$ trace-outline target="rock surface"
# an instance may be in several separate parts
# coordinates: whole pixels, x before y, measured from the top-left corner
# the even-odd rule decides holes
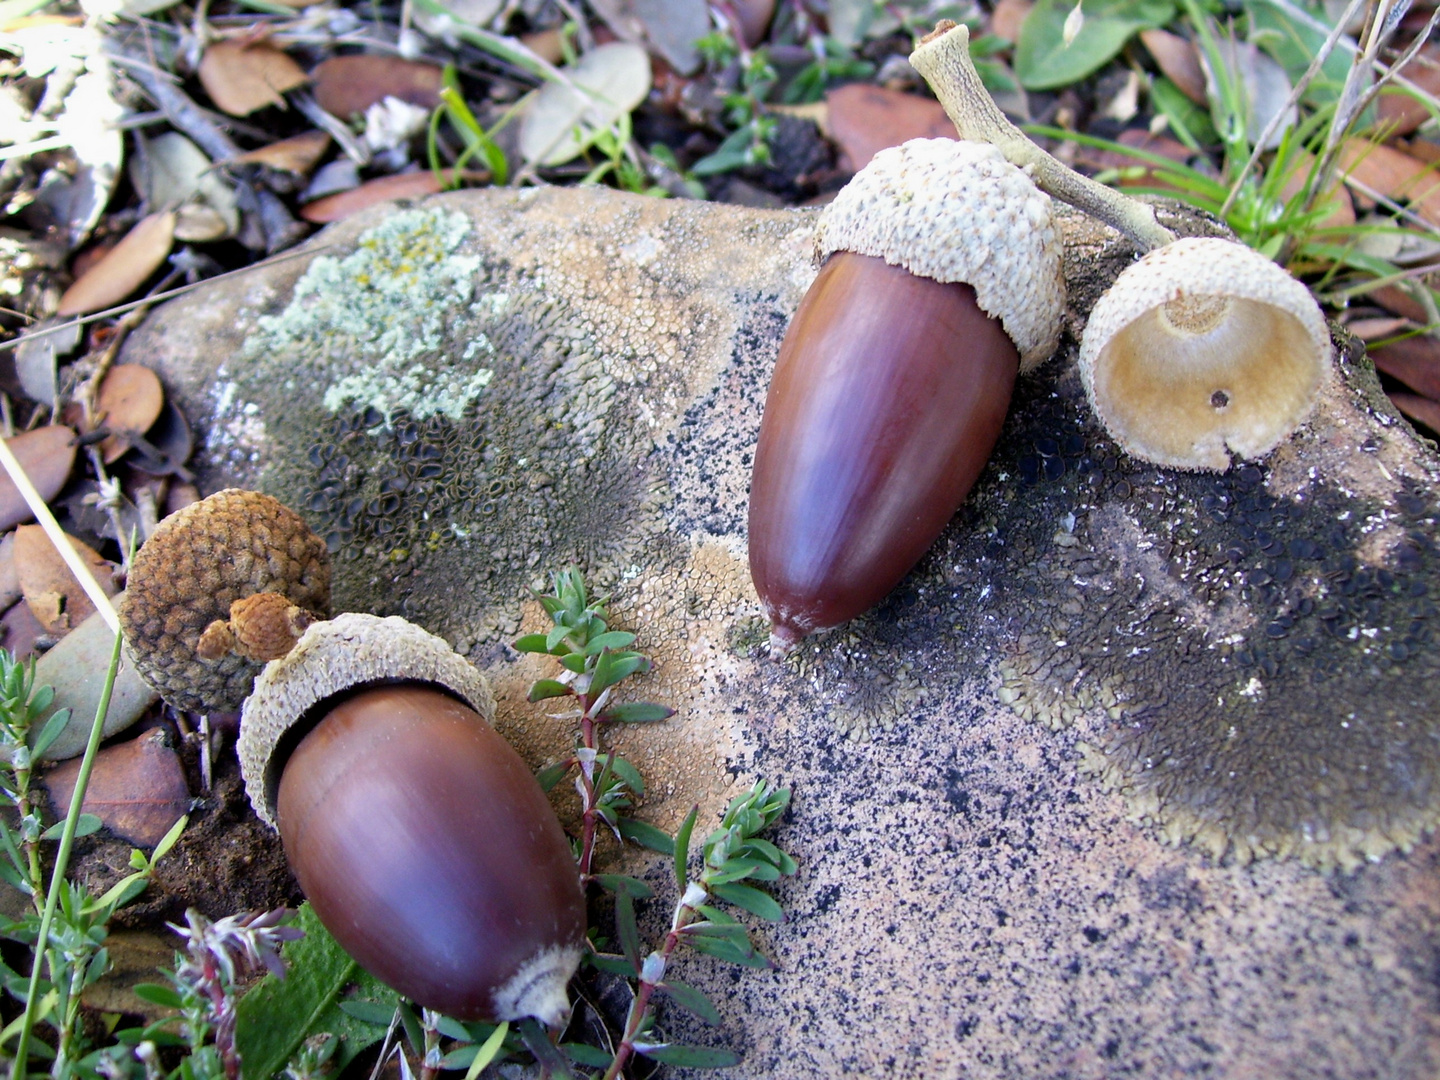
[[[1074,217],[1065,218],[1072,310],[1060,357],[1023,384],[991,468],[929,556],[880,609],[773,662],[745,563],[745,486],[766,383],[786,322],[808,284],[812,211],[762,212],[576,190],[467,192],[374,211],[320,234],[304,256],[197,292],[160,310],[126,345],[125,360],[153,365],[202,435],[202,483],[255,485],[299,509],[336,549],[335,609],[405,615],[449,639],[493,677],[503,730],[536,765],[566,746],[566,724],[523,702],[528,681],[552,672],[504,643],[541,619],[525,588],[571,560],[612,593],[615,622],[637,629],[657,668],[637,692],[680,708],[672,721],[620,733],[615,744],[651,781],[645,816],[672,830],[695,801],[704,821],[756,775],[794,786],[794,807],[776,839],[800,860],[799,876],[778,890],[788,916],[758,931],[778,970],[739,976],[704,957],[686,956],[679,975],[722,1001],[723,1030],[695,1031],[673,1010],[661,1022],[679,1041],[726,1043],[746,1054],[734,1077],[961,1076],[1434,1077],[1440,1070],[1440,844],[1426,834],[1440,800],[1440,682],[1432,627],[1440,584],[1440,461],[1387,406],[1362,355],[1340,343],[1338,378],[1312,423],[1266,461],[1218,476],[1176,473],[1123,459],[1086,409],[1072,362],[1085,311],[1131,255],[1124,243]]]

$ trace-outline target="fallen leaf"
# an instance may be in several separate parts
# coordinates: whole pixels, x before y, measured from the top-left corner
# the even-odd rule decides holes
[[[1429,321],[1426,306],[1403,286],[1392,284],[1367,291],[1366,295],[1369,299],[1400,316],[1418,324],[1425,324]]]
[[[651,85],[651,65],[645,49],[631,43],[617,42],[596,47],[563,71],[576,89],[558,82],[547,82],[539,89],[520,126],[519,147],[526,161],[548,166],[564,164],[580,154],[590,144],[596,132],[609,127],[645,100]]]
[[[207,48],[200,62],[198,73],[201,82],[213,102],[223,111],[233,116],[244,116],[270,105],[285,107],[283,93],[305,84],[309,79],[297,63],[283,51],[264,41],[248,45],[238,41],[222,40]]]
[[[1161,29],[1149,29],[1141,32],[1140,37],[1163,74],[1169,78],[1195,104],[1208,107],[1205,74],[1193,41]]]
[[[25,473],[44,501],[48,503],[58,495],[69,478],[76,452],[75,431],[63,425],[51,425],[17,435],[6,441]],[[0,471],[0,530],[7,530],[32,519],[34,515],[7,473]]]
[[[829,36],[847,48],[854,48],[867,38],[874,40],[894,32],[900,28],[900,22],[890,5],[882,5],[870,0],[828,0],[826,7]]]
[[[3,540],[0,540],[0,610],[7,610],[19,600],[22,595],[14,560],[14,533],[7,533]]]
[[[64,634],[95,612],[95,607],[40,525],[25,525],[17,528],[15,535],[15,564],[22,592],[28,606],[47,631],[53,634]],[[71,545],[89,567],[107,596],[113,596],[118,591],[113,580],[114,567],[91,548],[73,537],[69,537]]]
[[[1411,420],[1429,429],[1429,433],[1421,431],[1432,438],[1440,437],[1440,402],[1421,396],[1402,393],[1390,393],[1389,397],[1398,410]]]
[[[1351,138],[1341,150],[1340,161],[1345,179],[1390,199],[1408,201],[1417,213],[1435,225],[1440,225],[1440,173],[1435,168],[1389,146],[1370,143],[1363,139]],[[1373,198],[1363,189],[1355,192],[1361,205],[1373,205]]]
[[[1398,317],[1376,317],[1355,319],[1344,323],[1346,330],[1362,341],[1369,342],[1389,337],[1413,327],[1409,319]]]
[[[1370,355],[1377,369],[1404,383],[1413,391],[1440,403],[1440,339],[1426,335],[1417,335],[1387,344],[1371,351]]]
[[[198,489],[194,484],[188,483],[171,484],[165,503],[163,516],[168,516],[200,500],[200,494]]]
[[[100,445],[104,462],[110,465],[130,449],[132,442],[127,436],[144,435],[160,416],[166,398],[158,376],[150,369],[140,364],[120,364],[112,367],[101,383],[96,403],[99,422],[112,432]]]
[[[142,285],[165,261],[173,246],[176,218],[174,210],[149,215],[136,224],[116,246],[74,282],[61,297],[57,310],[57,315],[68,316],[89,314],[118,304]]]
[[[0,646],[10,652],[15,659],[23,659],[32,655],[39,639],[48,635],[46,629],[34,616],[27,604],[18,603],[11,606],[0,618]]]
[[[700,56],[693,43],[710,31],[710,14],[706,0],[593,0],[592,5],[618,37],[628,42],[638,41],[641,34],[651,44],[655,53],[677,72],[688,76],[700,66]]]
[[[994,6],[989,30],[993,35],[1013,45],[1019,38],[1020,28],[1034,6],[1034,0],[1001,0]]]
[[[830,138],[841,152],[839,168],[855,172],[865,166],[879,150],[898,145],[913,138],[958,138],[958,133],[938,101],[866,83],[853,83],[828,92],[826,98]]]
[[[1272,130],[1266,145],[1267,150],[1278,147],[1285,135],[1298,119],[1298,109],[1290,104],[1291,84],[1284,67],[1269,55],[1261,51],[1254,41],[1241,41],[1228,31],[1218,37],[1216,55],[1225,69],[1223,76],[1230,84],[1241,88],[1246,115],[1246,131],[1249,141],[1254,145],[1276,115],[1283,113],[1283,118]],[[1207,94],[1219,101],[1222,74],[1211,69],[1207,56],[1200,58],[1205,71]]]
[[[743,38],[746,44],[752,48],[758,45],[764,38],[776,9],[776,0],[732,0],[732,5],[739,19]]]
[[[1440,145],[1417,136],[1404,145],[1406,153],[1417,160],[1432,166],[1440,165]]]
[[[331,139],[327,132],[315,130],[272,143],[229,159],[225,164],[256,164],[279,171],[302,175],[308,175],[329,148]]]
[[[73,322],[66,324],[58,316],[30,326],[21,337],[15,352],[15,370],[22,389],[32,400],[53,407],[56,401],[58,364],[60,357],[69,355],[80,342],[81,327]]]
[[[154,847],[188,809],[191,797],[179,755],[168,744],[164,728],[153,728],[138,737],[104,749],[95,756],[81,811],[96,815],[115,836],[140,847]],[[82,759],[73,758],[58,765],[43,777],[56,815],[62,816],[68,811]]]
[[[1392,83],[1380,96],[1377,107],[1379,120],[1384,129],[1391,135],[1407,135],[1419,128],[1431,115],[1425,104],[1411,92]],[[1440,96],[1440,44],[1427,43],[1401,70],[1400,74],[1432,96]]]
[[[378,203],[405,198],[418,198],[438,192],[441,188],[433,172],[426,170],[383,177],[369,181],[353,189],[326,196],[302,206],[299,213],[303,219],[315,223],[328,223],[338,221]]]
[[[520,35],[520,41],[531,51],[553,65],[558,65],[563,60],[564,54],[562,43],[564,35],[559,27]]]
[[[442,70],[432,64],[408,60],[398,57],[366,54],[336,57],[326,60],[316,67],[312,73],[316,101],[328,112],[346,121],[363,114],[373,105],[390,96],[424,108],[433,108],[438,105],[442,79]]]
[[[146,142],[146,153],[131,158],[130,174],[132,185],[143,194],[149,205],[176,207],[175,239],[187,242],[208,242],[234,236],[239,230],[240,218],[235,191],[214,169],[210,160],[196,144],[177,132],[166,132]]]
[[[1317,197],[1315,207],[1322,208],[1328,204],[1332,208],[1330,213],[1318,222],[1318,228],[1338,228],[1352,226],[1356,220],[1355,210],[1349,191],[1337,180],[1333,181],[1329,189]],[[1280,196],[1287,202],[1301,193],[1314,164],[1314,157],[1307,152],[1301,151],[1294,156],[1292,168],[1281,186]]]
[[[194,441],[193,432],[183,412],[167,397],[158,418],[145,434],[145,441],[149,446],[136,446],[127,462],[131,468],[155,477],[171,475],[184,478],[189,475],[184,467],[193,452]]]

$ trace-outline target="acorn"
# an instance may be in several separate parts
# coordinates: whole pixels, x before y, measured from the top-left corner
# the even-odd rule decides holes
[[[484,677],[440,639],[401,619],[346,613],[308,628],[288,655],[267,665],[242,711],[239,753],[248,793],[259,818],[277,828],[296,878],[320,920],[361,967],[417,1003],[461,1020],[518,1020],[530,1016],[557,1027],[569,1013],[566,985],[579,964],[586,927],[585,904],[572,851],[545,794],[518,754],[490,725],[495,706]]]
[[[1220,238],[1186,238],[1155,249],[1126,269],[1093,307],[1082,340],[1078,366],[1087,395],[1110,435],[1131,455],[1150,462],[1185,469],[1226,470],[1233,454],[1248,460],[1266,455],[1309,417],[1331,371],[1331,342],[1325,319],[1309,290],[1277,264],[1245,246]]]
[[[769,389],[754,460],[749,511],[749,555],[752,578],[772,625],[772,647],[784,650],[809,633],[839,624],[875,606],[921,558],[957,510],[982,471],[1004,424],[1017,371],[1030,371],[1055,352],[1064,302],[1060,243],[1049,200],[992,145],[938,139],[915,140],[881,152],[838,194],[817,223],[816,259],[821,268],[787,330]]]
[[[328,608],[328,558],[323,544],[294,513],[266,495],[229,489],[167,519],[135,558],[121,615],[136,668],[169,699],[205,712],[234,708],[245,692],[238,749],[247,790],[258,817],[277,830],[296,878],[324,926],[361,966],[419,1005],[464,1020],[518,1020],[529,1016],[557,1026],[570,1011],[565,987],[579,964],[586,927],[584,898],[570,845],[542,789],[520,757],[490,725],[495,704],[484,677],[441,639],[401,619],[349,614],[318,622],[313,613]],[[313,588],[320,563],[325,568],[323,597]]]

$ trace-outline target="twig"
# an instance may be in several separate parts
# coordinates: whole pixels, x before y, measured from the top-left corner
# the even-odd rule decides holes
[[[369,165],[372,159],[371,152],[350,130],[341,120],[321,107],[308,90],[291,94],[291,102],[300,113],[331,136],[346,155],[359,166]]]
[[[942,20],[931,34],[922,39],[909,57],[910,63],[926,79],[963,139],[994,144],[1011,163],[1023,169],[1040,189],[1114,227],[1146,252],[1174,241],[1175,235],[1159,223],[1152,208],[1067,168],[1019,131],[997,107],[979,77],[969,54],[969,31],[964,25]]]

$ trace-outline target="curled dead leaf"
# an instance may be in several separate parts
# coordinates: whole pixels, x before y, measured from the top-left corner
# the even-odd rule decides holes
[[[307,83],[308,78],[299,65],[281,50],[265,42],[248,44],[224,39],[207,48],[199,66],[199,78],[209,96],[222,111],[234,116],[244,116],[267,106],[285,107],[283,93]]]
[[[330,58],[318,65],[312,73],[316,101],[328,112],[344,120],[363,114],[373,105],[390,96],[423,108],[433,108],[438,104],[443,72],[434,65],[391,56],[371,55],[353,55]]]
[[[1167,77],[1195,104],[1208,108],[1205,74],[1194,43],[1178,35],[1159,29],[1149,29],[1141,32],[1140,37],[1163,74]]]
[[[61,297],[57,311],[60,316],[73,316],[93,313],[118,304],[136,290],[164,263],[172,248],[177,217],[173,210],[149,215],[136,224],[118,244],[82,274]]]
[[[323,197],[302,206],[300,216],[305,220],[315,223],[328,223],[340,220],[378,203],[405,198],[419,198],[441,191],[441,186],[434,173],[426,170],[383,177],[369,181],[356,188]],[[488,178],[488,174],[461,173],[463,179]]]
[[[313,130],[247,152],[229,160],[226,164],[257,164],[267,168],[299,175],[308,175],[329,148],[331,138],[325,131]]]
[[[112,367],[101,384],[96,403],[99,422],[112,432],[100,445],[104,462],[110,465],[130,449],[135,435],[144,435],[158,419],[164,406],[165,396],[159,378],[151,369],[139,364],[121,364]]]
[[[50,634],[65,634],[95,611],[94,606],[40,525],[26,525],[18,527],[15,534],[15,563],[22,594],[31,611]],[[96,552],[74,537],[68,537],[72,546],[90,568],[106,595],[113,596],[117,591],[113,579],[114,567]]]
[[[6,441],[40,495],[47,503],[57,496],[69,478],[76,452],[75,431],[63,425],[51,425],[17,435]],[[7,474],[0,470],[0,530],[5,530],[32,519],[33,513]]]

